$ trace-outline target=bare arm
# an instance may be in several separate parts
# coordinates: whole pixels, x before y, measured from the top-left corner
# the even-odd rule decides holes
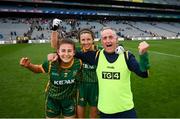
[[[57,49],[58,43],[58,42],[61,38],[62,37],[61,34],[58,33],[58,29],[62,22],[62,20],[55,18],[54,20],[53,18],[53,22],[52,26],[53,26],[52,30],[53,30],[51,34],[51,47]]]
[[[41,65],[36,65],[31,63],[29,58],[25,57],[24,57],[20,59],[20,65],[26,68],[35,73],[44,73],[44,71]]]
[[[52,31],[51,36],[51,47],[57,49],[58,42],[59,34],[57,31]]]

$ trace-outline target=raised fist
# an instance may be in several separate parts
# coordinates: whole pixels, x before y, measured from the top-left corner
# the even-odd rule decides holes
[[[62,22],[62,20],[56,18],[54,19],[53,20],[52,29],[53,31],[57,30],[60,25]]]
[[[24,67],[28,67],[30,64],[30,59],[26,58],[28,57],[23,57],[22,59],[21,57],[20,64],[20,65]]]
[[[143,53],[147,52],[148,48],[149,48],[149,44],[147,42],[143,41],[144,42],[139,43],[138,50],[139,48],[139,54],[145,54]]]

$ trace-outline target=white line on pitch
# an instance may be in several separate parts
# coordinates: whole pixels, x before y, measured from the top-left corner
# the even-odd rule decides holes
[[[177,57],[180,58],[180,56],[178,55],[169,54],[160,52],[154,51],[149,51],[149,52],[157,54],[169,56],[173,57]]]
[[[168,56],[180,58],[180,56],[178,55],[169,54],[160,52],[154,51],[147,51],[155,54],[158,54]],[[132,48],[127,48],[130,49],[136,50],[138,49]]]

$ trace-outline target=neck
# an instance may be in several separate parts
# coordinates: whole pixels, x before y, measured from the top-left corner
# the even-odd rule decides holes
[[[71,67],[74,61],[74,60],[73,58],[70,62],[64,63],[66,62],[61,62],[61,64],[60,64],[62,68],[67,68]]]
[[[107,54],[112,55],[110,54],[115,54],[115,52],[106,52],[104,49],[104,53]]]
[[[92,45],[90,49],[86,49],[82,48],[83,52],[92,51],[94,50],[94,45]]]

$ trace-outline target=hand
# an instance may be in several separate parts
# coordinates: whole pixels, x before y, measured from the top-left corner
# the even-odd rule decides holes
[[[22,59],[21,57],[20,64],[20,65],[27,68],[30,64],[30,59],[26,58],[28,57],[23,57]]]
[[[125,51],[123,47],[124,46],[118,46],[115,50],[115,51],[116,54],[120,54],[124,52]]]
[[[47,58],[49,62],[50,60],[52,62],[57,60],[58,59],[58,55],[55,53],[50,53],[52,54],[48,54]]]
[[[139,51],[139,54],[145,54],[143,53],[147,52],[148,48],[149,48],[149,44],[146,42],[144,41],[140,43],[138,47]]]
[[[54,20],[53,18],[53,23],[52,28],[53,26],[52,30],[55,31],[56,31],[62,22],[62,20],[55,18]]]

